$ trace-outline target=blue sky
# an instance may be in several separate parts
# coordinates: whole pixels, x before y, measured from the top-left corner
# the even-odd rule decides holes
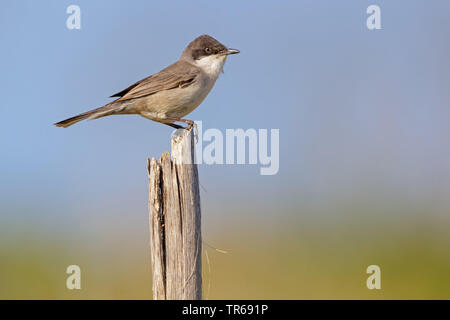
[[[370,31],[366,28],[366,7],[374,1],[202,1],[196,2],[106,1],[4,1],[0,14],[1,120],[0,194],[2,227],[11,230],[81,225],[110,215],[112,223],[121,224],[126,215],[132,229],[145,214],[147,191],[146,156],[158,156],[169,148],[170,128],[135,116],[112,117],[81,123],[68,129],[55,128],[52,123],[107,103],[110,95],[176,61],[187,43],[200,34],[208,33],[230,47],[241,49],[241,54],[228,58],[224,73],[207,99],[189,118],[203,121],[204,128],[251,128],[280,129],[280,172],[274,176],[259,176],[259,166],[200,166],[203,208],[212,220],[222,222],[221,210],[240,216],[245,213],[262,216],[270,223],[279,217],[300,215],[300,208],[309,208],[311,212],[349,202],[364,201],[368,204],[399,202],[413,206],[434,203],[433,214],[439,215],[449,207],[447,195],[450,190],[449,119],[450,47],[448,42],[450,3],[443,1],[376,1],[382,9],[382,30]],[[71,4],[79,4],[82,14],[81,30],[67,30],[65,9]],[[324,216],[333,216],[334,210],[324,209]]]

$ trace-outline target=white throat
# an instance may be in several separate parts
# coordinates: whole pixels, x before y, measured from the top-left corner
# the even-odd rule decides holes
[[[225,63],[227,55],[211,55],[209,56],[203,57],[200,59],[195,61],[195,65],[202,69],[207,75],[215,80],[215,78],[216,80],[222,71],[223,73],[223,67]]]

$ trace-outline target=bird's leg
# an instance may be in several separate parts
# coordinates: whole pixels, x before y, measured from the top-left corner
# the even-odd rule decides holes
[[[167,125],[173,128],[177,129],[181,129],[183,128],[184,130],[184,127],[181,126],[173,123],[166,123],[162,122],[162,123]]]
[[[172,121],[172,122],[166,122],[158,119],[150,118],[148,118],[155,121],[169,126],[175,129],[182,129],[182,128],[184,129],[185,128],[181,126],[174,123],[171,123],[175,120],[171,119],[169,120]]]
[[[173,122],[183,122],[189,125],[185,128],[184,129],[188,130],[192,129],[193,126],[195,126],[195,122],[191,120],[186,119],[174,118],[166,118],[163,120]],[[173,123],[170,124],[166,123],[164,124],[172,125]],[[182,128],[181,126],[180,128]]]
[[[185,128],[182,129],[188,130],[191,130],[194,126],[195,134],[197,143],[198,141],[198,130],[197,126],[194,121],[186,119],[168,118],[164,119],[170,121],[175,122],[175,121],[179,122],[183,122],[187,124],[188,126]],[[173,123],[169,124],[167,125],[173,125]],[[183,127],[179,127],[181,128]]]

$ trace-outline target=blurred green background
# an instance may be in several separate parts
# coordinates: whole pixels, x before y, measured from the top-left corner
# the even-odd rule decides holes
[[[448,225],[439,227],[425,222],[412,221],[392,223],[375,219],[363,222],[357,216],[373,213],[370,208],[361,209],[341,220],[325,225],[317,221],[296,219],[275,222],[274,225],[262,224],[252,219],[241,218],[238,223],[233,222],[222,226],[207,224],[204,228],[203,281],[204,299],[444,299],[448,296],[450,279],[448,272],[450,267]],[[146,228],[143,221],[142,228],[133,229],[123,228],[107,233],[96,232],[87,239],[68,238],[62,234],[58,237],[28,231],[15,242],[11,236],[8,242],[2,241],[1,255],[2,267],[1,298],[52,299],[152,299],[149,247]],[[71,291],[65,288],[66,275],[65,270],[69,264],[77,264],[81,267],[82,289]],[[381,290],[368,290],[366,286],[366,267],[375,263],[381,267]],[[227,252],[222,253],[215,250],[212,245]]]
[[[270,1],[222,2],[200,1],[195,3],[135,1],[78,1],[4,1],[0,15],[1,69],[0,168],[0,299],[148,299],[152,298],[147,205],[146,158],[169,150],[170,128],[135,117],[113,117],[88,122],[66,129],[52,127],[51,123],[106,103],[109,95],[177,60],[187,42],[206,32],[228,46],[240,49],[242,54],[230,57],[212,93],[189,118],[203,121],[204,128],[280,128],[280,172],[273,176],[260,176],[258,165],[232,165],[198,166],[202,186],[204,298],[217,299],[450,299],[450,107],[450,43],[450,3],[446,1],[376,1],[381,8],[382,30],[369,31],[366,27],[366,9],[373,1]],[[66,290],[66,267],[73,264],[81,266],[82,290]],[[66,8],[73,3],[80,6],[82,14],[81,30],[66,29]],[[373,264],[381,266],[381,290],[366,289],[366,268]]]

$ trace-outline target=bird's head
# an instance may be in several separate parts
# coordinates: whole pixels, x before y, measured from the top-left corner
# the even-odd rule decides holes
[[[185,49],[182,54],[181,58],[187,60],[204,69],[213,73],[217,71],[216,69],[220,68],[219,72],[222,71],[223,64],[224,64],[227,56],[232,54],[236,54],[240,52],[239,50],[227,48],[227,47],[212,37],[208,35],[201,35],[192,41]]]

